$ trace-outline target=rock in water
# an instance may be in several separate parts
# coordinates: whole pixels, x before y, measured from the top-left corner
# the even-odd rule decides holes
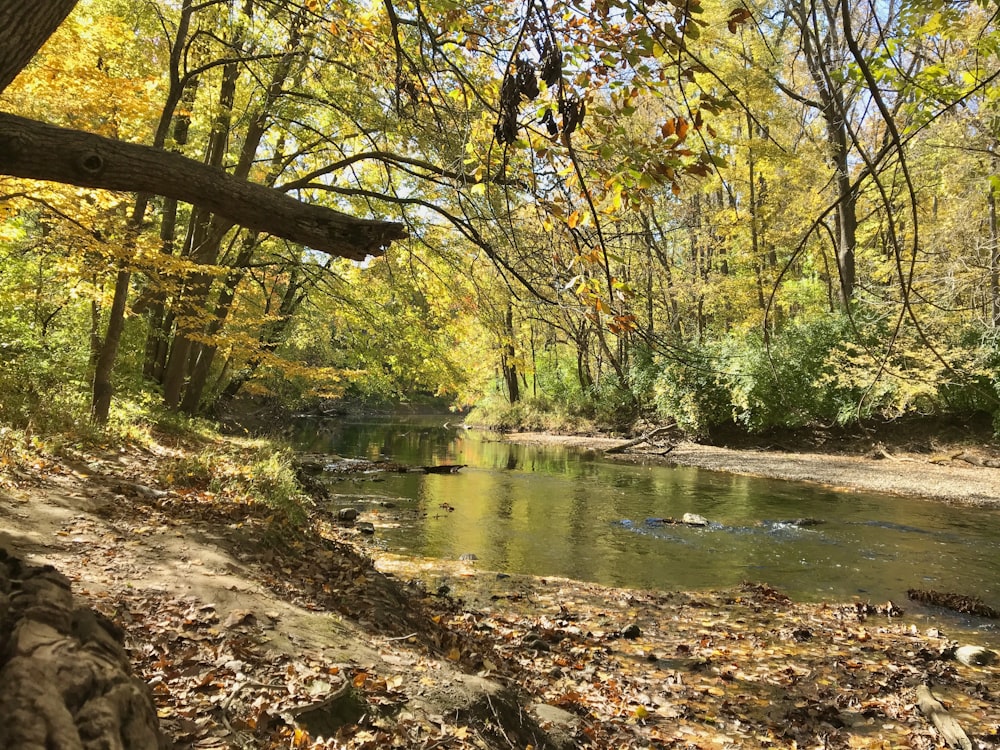
[[[698,514],[690,513],[685,513],[682,517],[682,523],[693,526],[709,526],[709,521],[704,517]]]
[[[961,663],[970,666],[985,666],[991,664],[996,658],[996,654],[992,651],[983,647],[966,645],[957,648],[955,652],[955,659]]]
[[[355,521],[359,514],[357,509],[349,507],[339,509],[337,515],[338,521],[348,523]]]

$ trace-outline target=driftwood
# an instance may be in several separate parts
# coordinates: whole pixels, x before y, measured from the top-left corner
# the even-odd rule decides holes
[[[979,597],[972,597],[954,593],[942,592],[932,590],[909,589],[907,593],[909,599],[963,613],[991,619],[1000,619],[1000,611],[988,606]]]
[[[415,467],[409,471],[411,471],[432,474],[445,474],[458,473],[459,470],[466,467],[468,465],[437,465],[435,466],[427,466]]]
[[[956,719],[952,717],[940,702],[935,699],[928,685],[921,685],[916,688],[917,705],[926,718],[931,721],[949,747],[965,750],[973,750],[973,744]]]
[[[984,457],[964,451],[954,456],[954,460],[959,460],[974,466],[992,468],[1000,468],[1000,460],[995,459],[988,457]]]
[[[681,525],[699,527],[705,527],[710,526],[710,521],[701,515],[692,513],[685,513],[680,520],[670,517],[658,518],[660,517],[647,518],[645,521],[646,525],[652,526]]]
[[[156,711],[147,685],[133,674],[122,643],[122,632],[105,617],[75,602],[68,579],[49,566],[27,566],[0,548],[0,748],[7,750],[98,750],[160,750],[168,745],[159,729]]]
[[[639,437],[613,447],[608,448],[604,450],[604,454],[614,454],[621,453],[632,447],[646,442],[650,442],[655,438],[669,432],[675,428],[673,424],[659,427]],[[661,455],[670,452],[675,446],[671,445],[657,452]]]

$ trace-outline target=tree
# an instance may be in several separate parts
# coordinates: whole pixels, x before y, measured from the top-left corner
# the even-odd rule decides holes
[[[173,153],[49,125],[0,112],[0,173],[89,187],[161,195],[201,206],[242,226],[281,237],[333,255],[361,259],[370,254],[378,254],[393,241],[406,237],[403,227],[397,223],[357,218],[320,205],[302,203],[282,192],[247,182]],[[26,4],[17,0],[0,0],[0,94],[76,5],[76,0],[43,0]]]
[[[330,254],[359,259],[380,253],[394,240],[404,238],[405,232],[400,224],[356,218],[319,205],[302,203],[281,192],[255,184],[159,148],[126,143],[88,133],[61,128],[0,112],[0,173],[89,187],[140,193],[133,224],[140,223],[145,212],[143,194],[154,194],[191,203],[231,222],[261,232],[273,234]],[[0,95],[76,5],[75,0],[44,0],[27,4],[12,0],[0,0]],[[96,370],[93,415],[97,422],[106,421],[110,399],[110,372],[116,356],[130,277],[126,268],[118,276],[111,320]],[[179,99],[181,92],[179,85],[174,95]]]

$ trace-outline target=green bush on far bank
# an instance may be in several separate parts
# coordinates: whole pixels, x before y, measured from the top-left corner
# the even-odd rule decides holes
[[[684,430],[705,434],[715,427],[734,424],[750,432],[824,424],[848,425],[875,419],[889,419],[909,415],[965,417],[977,413],[1000,414],[997,371],[998,351],[993,340],[966,336],[950,346],[944,363],[911,332],[903,330],[892,349],[886,350],[884,342],[891,339],[882,322],[852,324],[845,316],[834,316],[787,325],[767,346],[759,333],[710,341],[662,364],[652,395],[660,418],[673,417]]]
[[[548,397],[531,397],[511,404],[502,394],[493,393],[473,407],[465,418],[465,423],[475,427],[503,432],[510,431],[530,431],[560,433],[576,433],[593,431],[597,427],[592,419],[578,412],[579,405],[575,403],[570,405],[561,404]]]
[[[839,314],[789,323],[767,343],[760,331],[729,335],[657,354],[634,354],[626,382],[607,375],[585,391],[568,376],[551,372],[544,360],[535,376],[533,396],[510,405],[499,389],[481,401],[468,418],[469,423],[504,430],[542,430],[564,432],[628,429],[639,418],[665,422],[673,419],[687,433],[705,435],[716,428],[733,426],[751,433],[825,425],[845,426],[906,416],[965,417],[989,413],[1000,430],[1000,349],[994,336],[975,329],[957,332],[947,348],[945,361],[923,344],[919,336],[905,327],[894,336],[884,321],[851,320]],[[885,341],[894,339],[894,346],[886,350]]]

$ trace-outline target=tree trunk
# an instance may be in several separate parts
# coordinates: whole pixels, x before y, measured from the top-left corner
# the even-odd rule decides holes
[[[514,338],[513,317],[513,307],[508,302],[504,323],[504,340],[501,351],[501,367],[507,391],[508,400],[511,405],[520,401],[520,390],[518,376],[518,369],[516,365],[516,354]]]
[[[210,340],[219,334],[228,316],[235,298],[238,285],[245,275],[243,269],[250,260],[259,240],[257,234],[247,234],[243,239],[243,243],[239,254],[233,265],[237,269],[230,273],[216,303],[214,315],[204,333]],[[218,349],[216,343],[199,344],[199,351],[180,408],[190,414],[196,413],[200,405],[211,367]]]
[[[170,352],[163,378],[164,400],[166,406],[172,410],[179,405],[189,364],[188,359],[193,343],[191,335],[199,329],[193,321],[200,320],[204,313],[203,307],[212,283],[211,275],[197,272],[185,286],[178,304],[180,320],[189,322],[178,327]],[[213,124],[205,155],[205,165],[221,171],[227,153],[232,127],[232,113],[240,71],[240,65],[234,60],[223,67],[216,118]],[[223,237],[228,229],[224,224],[218,225],[208,210],[200,207],[191,212],[185,254],[201,267],[216,262]],[[243,38],[238,30],[230,45],[239,57],[242,52]]]
[[[150,303],[148,317],[149,324],[144,361],[144,376],[161,383],[166,361],[169,342],[169,328],[166,324],[166,293],[162,288],[153,292],[153,298]],[[196,100],[200,80],[196,78],[185,87],[180,100],[181,107],[174,117],[173,140],[178,150],[188,143],[192,111]],[[160,231],[161,255],[172,255],[175,248],[177,222],[178,200],[171,198],[166,198],[163,205]]]
[[[997,202],[998,190],[991,180],[988,196],[989,218],[990,295],[990,315],[992,326],[996,328],[1000,327],[1000,222],[998,222]],[[996,171],[996,160],[994,160],[994,174]]]
[[[123,267],[117,274],[114,294],[107,331],[96,364],[94,374],[91,410],[91,419],[96,424],[105,424],[108,419],[113,392],[111,377],[125,320],[124,315],[131,276],[131,271]]]
[[[837,265],[840,283],[838,291],[841,304],[846,308],[852,299],[855,285],[855,260],[857,221],[857,192],[852,185],[849,161],[850,140],[847,125],[848,108],[843,80],[830,73],[832,55],[844,47],[838,31],[838,21],[830,6],[826,6],[826,16],[818,17],[816,4],[807,5],[799,0],[792,7],[792,15],[800,32],[804,57],[817,91],[819,108],[825,124],[830,156],[834,164],[837,199],[835,214],[837,231],[835,237]]]
[[[275,105],[291,73],[293,64],[299,55],[301,46],[301,29],[306,13],[304,7],[296,16],[291,26],[285,52],[273,71],[266,95],[252,118],[245,134],[234,176],[246,180],[256,159],[258,149],[264,136]],[[208,374],[215,352],[214,346],[192,341],[185,345],[189,377],[181,403],[181,409],[191,415],[198,411]],[[231,132],[231,113],[235,98],[239,67],[233,63],[225,67],[220,95],[221,112],[212,135],[219,153],[209,157],[220,166],[225,144]],[[222,291],[211,320],[199,332],[199,338],[218,334],[228,313],[241,273],[229,277],[232,285]],[[213,282],[213,276],[205,275],[198,279],[189,292],[189,304],[205,310]],[[211,235],[203,250],[195,256],[198,263],[217,264],[223,235],[216,233]],[[249,263],[256,243],[255,234],[242,247],[234,266],[238,268]],[[268,184],[275,182],[283,166],[279,148],[275,153],[268,176]],[[234,43],[234,47],[243,43],[238,38]],[[251,9],[248,5],[245,12],[249,15]]]
[[[0,93],[4,90],[30,61],[45,42],[65,19],[77,4],[76,0],[0,0]]]
[[[837,265],[840,279],[839,298],[842,306],[847,308],[853,296],[855,284],[855,258],[857,223],[857,195],[852,186],[849,172],[846,133],[840,129],[836,135],[836,141],[834,159],[837,173],[836,178],[838,197],[838,204],[836,213],[837,237]]]
[[[117,275],[114,295],[109,317],[108,326],[95,368],[92,388],[91,419],[96,424],[107,423],[113,391],[112,374],[125,322],[125,312],[131,277],[130,261],[121,264]],[[187,26],[190,20],[190,0],[184,0],[182,13],[177,36],[171,51],[171,88],[167,103],[162,111],[151,151],[155,152],[163,147],[169,122],[180,96],[178,89],[180,85],[176,72],[179,62]],[[140,192],[136,197],[135,204],[129,222],[129,235],[125,244],[131,258],[134,248],[135,236],[140,230],[149,204],[150,196],[149,192]],[[99,154],[88,153],[85,158],[90,165],[101,162],[103,157]],[[0,168],[4,161],[4,148],[2,135],[0,138]],[[18,153],[17,149],[8,150],[8,155]]]
[[[10,750],[97,748],[123,747],[138,750],[164,750],[168,745],[158,726],[157,714],[148,686],[132,672],[118,628],[106,618],[75,602],[68,579],[50,567],[27,566],[0,549],[0,738],[0,747]]]

